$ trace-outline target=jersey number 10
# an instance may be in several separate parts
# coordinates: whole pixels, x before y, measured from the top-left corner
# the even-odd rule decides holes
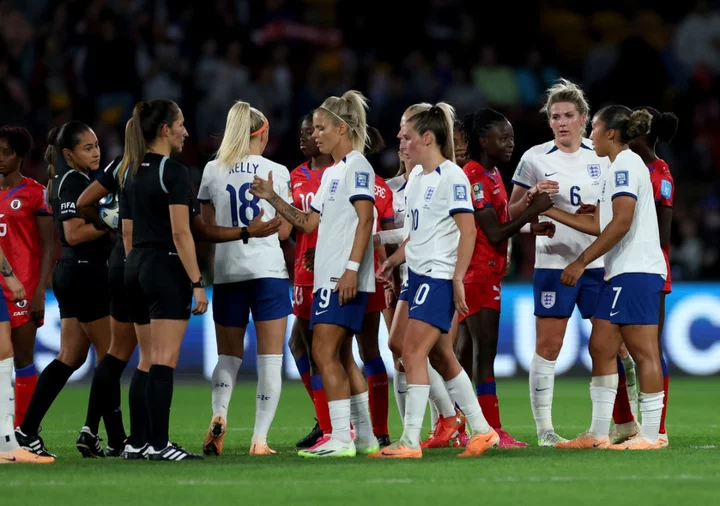
[[[236,191],[232,185],[228,184],[226,188],[230,196],[230,209],[232,224],[233,228],[238,226],[238,220],[245,226],[249,226],[251,221],[260,213],[260,209],[258,203],[260,199],[256,196],[252,196],[248,200],[247,195],[253,183],[245,183]],[[251,216],[248,218],[248,208],[251,212]],[[238,198],[241,204],[238,207]]]

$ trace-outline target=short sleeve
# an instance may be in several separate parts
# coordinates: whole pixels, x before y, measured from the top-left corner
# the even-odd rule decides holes
[[[183,165],[172,161],[168,159],[164,159],[160,166],[160,181],[163,191],[168,195],[169,201],[169,205],[189,205],[188,195],[190,194],[190,185],[189,170]]]
[[[523,155],[517,167],[512,179],[512,184],[528,189],[536,185],[538,181],[536,175],[532,162],[532,155],[530,151],[526,151]]]
[[[448,174],[447,184],[445,189],[449,205],[449,215],[466,212],[473,213],[473,204],[471,201],[471,193],[469,180],[465,174],[461,171],[450,171]]]
[[[41,185],[37,185],[37,191],[32,192],[34,196],[33,207],[33,211],[35,216],[52,216],[52,211],[50,207],[47,202],[47,189]]]
[[[189,207],[190,215],[191,219],[201,214],[201,209],[199,199],[196,198],[192,191],[189,194]]]
[[[121,188],[119,194],[119,220],[132,220],[132,215],[129,197],[131,181],[127,181],[124,187]]]
[[[324,199],[324,190],[326,185],[327,179],[327,171],[323,173],[321,179],[321,183],[316,193],[309,206],[311,210],[321,215]]]
[[[79,197],[88,186],[90,182],[88,178],[79,172],[73,170],[65,175],[61,181],[58,193],[59,215],[60,221],[64,221],[69,219],[76,218],[84,219],[84,217],[79,211],[76,204]]]
[[[358,200],[369,200],[374,203],[375,199],[374,195],[375,191],[375,176],[374,172],[368,163],[361,164],[356,162],[347,164],[346,181],[348,188],[349,198],[350,202],[354,202]]]
[[[674,182],[672,178],[667,175],[659,175],[652,178],[653,189],[654,193],[654,198],[657,206],[666,207],[673,207],[674,195]]]
[[[212,200],[211,185],[214,174],[216,167],[214,163],[208,163],[204,168],[198,193],[197,198],[198,201],[206,203],[210,202]]]
[[[631,170],[626,166],[621,166],[611,171],[610,175],[611,179],[609,184],[611,198],[613,201],[616,197],[623,196],[628,196],[637,200],[639,181],[639,176],[635,170]]]
[[[277,168],[273,173],[273,183],[275,192],[287,203],[292,205],[293,200],[292,195],[292,189],[290,175],[286,168],[282,166],[281,170]]]
[[[116,158],[102,170],[96,179],[108,192],[113,193],[117,191],[119,185],[118,182],[117,177],[119,166],[122,160],[121,158]]]
[[[394,223],[395,219],[393,198],[393,194],[388,187],[383,187],[386,193],[386,197],[384,201],[385,206],[380,217],[380,224]]]

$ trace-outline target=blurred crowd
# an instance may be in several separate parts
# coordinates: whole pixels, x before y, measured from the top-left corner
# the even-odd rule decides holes
[[[655,1],[606,1],[599,7],[567,0],[490,2],[451,0],[377,1],[299,0],[0,0],[0,124],[24,124],[36,137],[36,148],[25,172],[43,182],[47,179],[42,158],[47,130],[71,118],[82,120],[95,128],[106,161],[121,153],[124,125],[136,101],[162,97],[175,100],[182,108],[190,135],[181,158],[199,183],[202,169],[219,144],[227,111],[235,100],[248,101],[270,117],[271,139],[265,155],[292,168],[302,161],[297,142],[300,118],[327,97],[358,88],[370,98],[369,123],[381,130],[388,148],[372,160],[380,175],[391,176],[398,170],[396,135],[401,114],[409,104],[420,101],[449,101],[461,115],[489,105],[503,112],[514,123],[517,150],[509,167],[503,167],[507,185],[519,156],[532,145],[549,140],[551,133],[540,111],[544,89],[561,76],[580,82],[587,91],[593,111],[610,102],[633,106],[647,105],[677,114],[681,123],[673,143],[658,148],[673,170],[677,190],[672,239],[673,278],[677,280],[720,279],[720,6],[719,0],[662,4]],[[533,272],[533,238],[526,235],[515,239],[512,279],[527,279]]]

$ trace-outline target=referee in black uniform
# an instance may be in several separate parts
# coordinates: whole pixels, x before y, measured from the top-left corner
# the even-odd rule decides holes
[[[125,227],[132,226],[132,248],[127,257],[125,280],[131,307],[131,320],[139,324],[150,317],[152,349],[146,392],[150,421],[147,455],[150,460],[176,461],[203,458],[171,443],[168,436],[174,372],[190,314],[202,314],[207,310],[208,302],[197,259],[191,227],[189,171],[185,166],[170,159],[172,153],[181,151],[187,134],[182,113],[173,101],[158,99],[137,104],[126,130],[125,152],[118,177],[124,186],[121,205]]]
[[[69,121],[60,128],[51,130],[46,158],[50,179],[48,185],[49,202],[53,212],[54,221],[62,243],[62,256],[53,270],[53,291],[58,302],[61,320],[61,349],[56,359],[47,366],[40,375],[24,421],[16,430],[16,438],[21,446],[39,455],[49,455],[42,440],[38,435],[40,423],[71,375],[85,362],[91,342],[95,348],[98,360],[102,361],[111,339],[108,318],[110,305],[107,269],[107,260],[112,245],[106,230],[98,230],[78,212],[76,200],[90,183],[89,172],[99,168],[100,152],[97,137],[90,127],[78,121]],[[76,445],[84,457],[104,457],[97,435],[102,409],[98,399],[90,397],[86,421]]]

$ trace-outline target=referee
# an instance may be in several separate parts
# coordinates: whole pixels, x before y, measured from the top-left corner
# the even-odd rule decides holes
[[[131,307],[131,321],[140,324],[150,321],[152,348],[146,393],[150,424],[147,453],[148,459],[173,461],[203,459],[200,455],[192,454],[170,442],[168,433],[174,371],[192,308],[192,314],[202,314],[207,310],[208,302],[196,255],[195,244],[191,229],[190,188],[189,172],[187,167],[170,159],[170,155],[181,151],[187,134],[182,113],[173,101],[158,99],[137,104],[126,130],[125,150],[118,177],[124,186],[121,206],[125,223],[132,231],[132,247],[127,257],[125,280]]]

